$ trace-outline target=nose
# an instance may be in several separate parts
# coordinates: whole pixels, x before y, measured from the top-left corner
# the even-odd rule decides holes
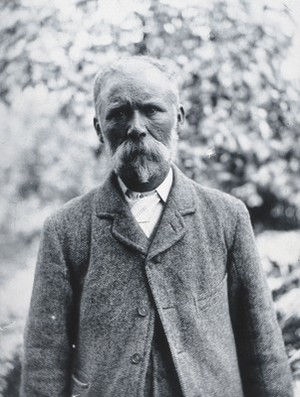
[[[146,136],[146,128],[145,123],[143,117],[138,111],[134,111],[131,119],[129,123],[128,131],[127,132],[127,136],[132,138],[134,139],[138,139]]]

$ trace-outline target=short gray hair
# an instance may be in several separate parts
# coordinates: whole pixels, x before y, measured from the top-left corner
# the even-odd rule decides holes
[[[172,85],[178,101],[179,101],[179,93],[177,80],[175,72],[171,68],[167,61],[159,59],[150,56],[138,55],[133,56],[127,56],[118,58],[113,64],[108,64],[103,67],[97,74],[94,81],[94,103],[96,114],[99,103],[98,104],[98,100],[99,94],[109,76],[117,72],[122,72],[125,63],[133,61],[142,62],[147,64],[156,68],[163,73],[165,77],[169,80]]]

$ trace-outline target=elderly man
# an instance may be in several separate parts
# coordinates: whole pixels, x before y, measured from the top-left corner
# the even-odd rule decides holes
[[[94,123],[98,135],[108,151],[113,170],[102,186],[81,197],[74,199],[46,221],[40,248],[30,311],[27,324],[21,396],[28,397],[144,397],[242,397],[292,397],[291,379],[281,335],[272,306],[272,302],[259,261],[247,211],[240,201],[219,191],[202,187],[184,176],[172,162],[176,148],[177,136],[184,119],[184,112],[173,77],[162,62],[148,57],[134,57],[119,60],[97,75],[94,89],[96,116]]]

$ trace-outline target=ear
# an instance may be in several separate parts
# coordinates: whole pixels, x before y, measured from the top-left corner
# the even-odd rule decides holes
[[[98,136],[99,139],[101,143],[104,143],[103,136],[100,123],[99,122],[97,118],[95,116],[93,120],[94,127]]]
[[[177,117],[178,123],[182,125],[184,123],[185,117],[185,112],[184,108],[182,104],[179,104],[177,111]]]

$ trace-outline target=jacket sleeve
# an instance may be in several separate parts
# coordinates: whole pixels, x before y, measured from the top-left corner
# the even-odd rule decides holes
[[[50,217],[45,223],[39,251],[30,308],[25,329],[24,342],[24,351],[20,397],[63,397],[68,395],[70,358],[72,349],[68,334],[69,319],[72,312],[72,291],[68,275],[68,271],[57,232],[53,221]]]
[[[256,246],[248,212],[244,204],[240,203],[231,258],[238,285],[235,300],[236,309],[235,318],[235,333],[238,356],[245,396],[268,397],[284,397],[293,396],[291,373],[289,369],[281,332],[276,317],[272,299],[260,261]]]

